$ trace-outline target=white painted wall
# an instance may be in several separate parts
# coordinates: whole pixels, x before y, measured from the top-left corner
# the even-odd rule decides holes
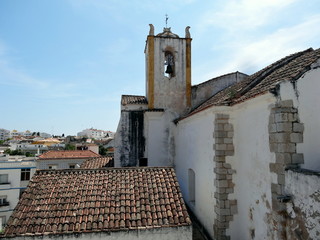
[[[169,227],[155,228],[136,230],[127,230],[111,232],[97,232],[87,233],[67,234],[59,235],[61,234],[42,236],[32,236],[16,237],[15,239],[38,239],[49,240],[54,239],[82,240],[80,239],[88,240],[86,239],[95,240],[107,239],[110,240],[151,240],[149,239],[156,240],[192,240],[192,226],[183,226],[179,227]]]
[[[320,174],[301,173],[290,171],[286,171],[285,176],[285,180],[286,184],[285,189],[286,193],[292,196],[292,203],[287,203],[287,210],[291,219],[300,223],[303,223],[309,235],[310,239],[319,239],[320,233]],[[291,231],[295,231],[294,227]],[[294,208],[291,207],[294,206]]]
[[[13,211],[19,200],[20,190],[26,188],[29,182],[30,181],[20,181],[21,177],[21,168],[30,168],[30,179],[35,172],[35,165],[36,165],[35,161],[23,161],[0,161],[0,174],[8,174],[8,180],[9,184],[0,184],[0,196],[7,196],[7,201],[9,202],[9,206],[0,206],[0,216],[5,216],[7,222]]]
[[[320,171],[320,163],[319,159],[320,153],[320,144],[319,146],[320,138],[320,96],[319,92],[320,86],[320,68],[316,68],[309,71],[300,78],[297,82],[297,90],[295,91],[291,82],[285,82],[280,85],[280,89],[281,99],[284,100],[292,99],[296,108],[297,106],[300,119],[300,122],[304,124],[303,143],[297,144],[297,153],[304,153],[304,163],[302,167],[306,168]]]
[[[49,165],[57,165],[57,169],[69,169],[69,164],[78,164],[79,166],[87,159],[60,159],[56,160],[37,160],[37,169],[49,169]]]
[[[145,157],[148,158],[148,166],[169,166],[168,159],[168,136],[169,130],[165,121],[164,112],[146,112],[144,116],[145,116],[145,133],[144,131],[146,142]]]
[[[230,122],[234,127],[234,137],[233,141],[235,149],[235,154],[226,158],[227,162],[231,164],[232,168],[236,170],[236,174],[233,175],[233,181],[235,184],[234,193],[228,199],[237,199],[238,209],[238,214],[234,215],[234,219],[230,224],[229,233],[232,239],[252,239],[250,234],[254,231],[255,239],[273,239],[269,234],[273,232],[270,228],[271,219],[268,217],[271,210],[271,186],[272,178],[269,167],[269,163],[275,162],[275,154],[270,152],[269,145],[269,136],[268,127],[270,111],[269,105],[275,102],[275,98],[269,94],[264,95],[234,106],[230,110]]]
[[[270,152],[269,145],[269,136],[268,127],[270,111],[270,106],[276,100],[270,93],[231,107],[214,107],[187,118],[179,122],[177,127],[176,142],[176,155],[175,164],[177,176],[186,202],[190,206],[188,195],[188,169],[191,168],[195,172],[196,178],[196,194],[195,207],[191,207],[193,211],[209,233],[213,238],[213,225],[215,214],[213,210],[215,202],[214,195],[215,188],[214,185],[214,152],[213,148],[214,140],[213,136],[215,113],[221,113],[230,115],[230,122],[234,127],[234,137],[233,142],[235,149],[235,155],[226,157],[226,161],[231,164],[232,168],[236,170],[236,174],[233,175],[233,182],[235,183],[234,194],[229,195],[230,200],[237,199],[238,207],[238,213],[234,215],[234,220],[230,222],[230,226],[227,234],[231,236],[231,239],[250,239],[253,231],[255,235],[256,239],[266,239],[273,237],[269,235],[274,231],[265,226],[271,226],[270,222],[271,202],[271,184],[274,177],[270,172],[269,165],[271,162],[275,162],[275,154]]]
[[[214,155],[213,150],[213,141],[214,115],[211,111],[204,111],[200,113],[183,120],[178,123],[175,139],[176,143],[176,149],[175,168],[178,179],[185,201],[195,214],[200,221],[205,227],[213,238],[213,224],[215,215],[214,210],[214,206],[215,202],[214,197],[214,164],[213,159]],[[188,169],[192,169],[195,174],[195,204],[189,202],[188,179]]]

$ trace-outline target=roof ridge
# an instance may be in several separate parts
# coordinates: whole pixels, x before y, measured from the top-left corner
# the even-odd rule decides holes
[[[102,168],[81,168],[63,169],[38,169],[37,168],[36,173],[47,172],[69,172],[94,171],[102,171],[100,170],[107,171],[115,171],[134,170],[144,170],[163,169],[173,169],[173,167],[167,166],[163,167],[120,167]]]
[[[244,73],[239,71],[234,71],[236,72],[232,72],[217,76],[218,77],[214,77],[201,83],[191,86],[193,87],[197,87],[201,85],[205,84],[209,82],[217,80],[226,76],[228,76],[234,74],[238,74],[238,73],[246,75],[249,77],[250,75]]]
[[[241,96],[247,92],[261,82],[266,77],[271,74],[276,70],[282,67],[297,58],[309,52],[314,51],[312,47],[307,49],[287,56],[281,59],[259,71],[254,74],[253,74],[248,78],[253,77],[256,73],[259,76],[255,76],[253,81],[252,81],[237,92],[235,98],[237,98]],[[228,102],[231,100],[230,98],[225,101],[229,101]]]

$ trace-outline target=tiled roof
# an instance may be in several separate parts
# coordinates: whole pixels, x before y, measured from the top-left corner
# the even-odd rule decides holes
[[[148,104],[147,100],[145,96],[128,95],[122,95],[121,104],[121,105],[134,104]]]
[[[4,231],[4,237],[14,236],[77,233],[82,232],[113,231],[150,228],[187,226],[191,224],[175,173],[173,168],[140,167],[138,168],[79,169],[49,170],[38,170],[33,177],[18,203]]]
[[[194,114],[212,106],[227,105],[233,105],[262,94],[266,93],[275,87],[280,81],[294,81],[300,78],[304,73],[310,69],[310,65],[320,58],[320,49],[314,50],[311,48],[304,51],[298,52],[281,59],[250,76],[246,79],[227,88],[221,91],[196,108],[188,114],[188,116]]]
[[[111,163],[113,159],[112,157],[100,157],[98,158],[94,158],[88,159],[81,164],[80,168],[92,169],[96,169],[106,167],[112,167],[108,164]]]
[[[68,150],[64,151],[48,151],[39,156],[39,160],[56,159],[80,159],[87,158],[100,157],[100,155],[90,150]]]

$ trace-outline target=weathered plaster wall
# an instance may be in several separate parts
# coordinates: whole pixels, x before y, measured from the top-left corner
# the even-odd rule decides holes
[[[147,229],[125,231],[105,232],[79,233],[73,234],[72,233],[62,235],[56,234],[57,235],[36,236],[32,236],[16,237],[15,239],[24,239],[26,240],[37,239],[52,240],[50,239],[67,240],[79,240],[83,239],[98,240],[104,239],[113,240],[119,240],[117,239],[126,240],[147,240],[151,239],[156,240],[192,240],[192,226],[183,226],[179,227],[167,227]]]
[[[320,153],[319,143],[320,129],[320,104],[319,106],[320,98],[319,90],[320,84],[320,68],[315,65],[314,68],[309,71],[305,74],[297,81],[295,85],[289,82],[285,82],[280,84],[280,95],[282,100],[292,99],[294,103],[294,106],[298,109],[300,120],[304,125],[304,129],[303,142],[297,146],[297,152],[303,153],[304,157],[304,165],[302,165],[304,168],[316,170],[320,171],[320,163],[319,159]]]
[[[275,161],[274,154],[270,152],[268,126],[270,110],[268,106],[276,100],[271,95],[267,94],[234,106],[230,110],[230,122],[234,128],[234,136],[233,140],[234,148],[234,156],[227,157],[227,163],[230,163],[232,167],[237,172],[233,175],[234,189],[234,193],[229,197],[237,199],[237,203],[238,213],[234,215],[227,233],[233,239],[273,239],[270,213],[271,211],[271,187],[272,177],[269,167],[269,163]]]
[[[213,226],[215,215],[214,209],[215,203],[214,194],[215,190],[214,183],[214,179],[215,175],[214,170],[213,134],[214,124],[214,114],[208,111],[204,111],[194,116],[188,118],[178,123],[176,134],[176,149],[175,168],[184,198],[186,202],[209,233],[213,238]],[[188,184],[188,172],[189,168],[193,170],[195,174],[195,201],[190,202]]]
[[[239,72],[234,72],[236,73],[227,74],[213,79],[197,85],[193,86],[192,87],[192,107],[195,107],[202,103],[210,97],[212,96],[223,89],[237,82],[241,81],[247,77],[247,75]]]
[[[293,239],[291,240],[300,239],[320,239],[320,172],[312,172],[304,170],[288,170],[285,174],[285,180],[286,184],[285,189],[286,193],[292,196],[292,200],[286,204],[287,206],[287,239]]]
[[[126,143],[128,142],[128,137],[129,137],[127,133],[128,131],[129,119],[128,115],[130,114],[126,111],[121,111],[120,119],[118,125],[114,140],[115,142],[115,146],[114,144],[115,149],[114,156],[115,167],[121,167],[121,159],[125,158],[129,158],[129,149]]]
[[[144,124],[144,111],[122,111],[116,135],[115,136],[115,167],[137,166],[139,162],[138,162],[141,157],[143,157],[144,149],[144,144],[145,144],[143,132]]]

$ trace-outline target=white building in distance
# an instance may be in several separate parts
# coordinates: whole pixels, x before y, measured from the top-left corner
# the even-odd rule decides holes
[[[6,140],[10,138],[10,131],[2,128],[0,128],[0,140]]]
[[[85,137],[97,139],[108,138],[112,138],[114,137],[114,133],[110,131],[100,130],[92,128],[88,129],[86,129],[82,131],[77,134],[78,137]]]

